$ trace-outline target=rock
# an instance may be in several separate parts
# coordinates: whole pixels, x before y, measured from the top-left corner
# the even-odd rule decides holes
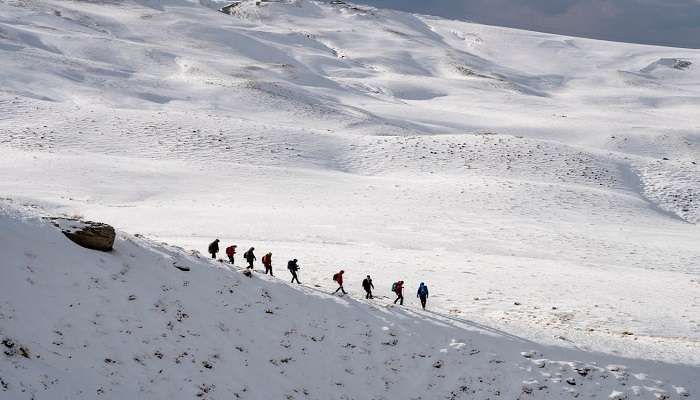
[[[532,350],[529,351],[521,352],[520,355],[526,358],[530,358],[530,359],[534,357],[537,353],[536,351]]]
[[[55,226],[60,229],[63,234],[76,244],[85,248],[102,251],[110,251],[112,250],[116,234],[114,228],[107,224],[89,221],[82,221],[77,219],[65,218],[50,218],[51,223]]]
[[[682,70],[688,69],[692,64],[693,63],[687,60],[676,59],[672,67],[675,69]]]
[[[179,270],[185,272],[190,271],[190,267],[188,266],[178,264],[175,262],[173,262],[173,266]]]
[[[543,390],[547,388],[547,385],[539,382],[540,381],[534,380],[530,380],[528,381],[523,381],[522,384],[522,392],[527,394],[531,394],[536,390]]]

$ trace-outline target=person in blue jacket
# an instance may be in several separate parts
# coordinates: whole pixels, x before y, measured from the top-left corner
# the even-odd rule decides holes
[[[421,282],[418,289],[417,293],[417,297],[420,299],[423,310],[425,310],[426,304],[429,294],[428,287],[424,284],[426,283]]]

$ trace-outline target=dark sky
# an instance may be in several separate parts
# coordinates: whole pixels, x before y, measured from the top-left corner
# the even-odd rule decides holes
[[[695,48],[700,48],[700,0],[353,0],[357,3],[362,3],[384,8],[389,8],[456,19],[464,19],[487,24],[506,26],[538,31],[618,41]]]

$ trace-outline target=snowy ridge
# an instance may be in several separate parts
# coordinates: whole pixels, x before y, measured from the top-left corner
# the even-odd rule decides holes
[[[300,288],[257,274],[250,279],[221,263],[204,260],[186,250],[119,233],[113,253],[95,252],[77,247],[48,223],[5,207],[0,211],[1,245],[5,266],[1,290],[15,293],[0,303],[0,335],[3,353],[0,357],[0,391],[4,398],[197,398],[286,399],[503,398],[561,399],[578,397],[624,399],[689,398],[699,391],[696,367],[673,366],[540,345],[467,320],[387,305],[384,300],[365,302],[348,298],[336,298],[309,287]],[[175,264],[192,268],[188,273],[175,269]],[[287,276],[278,267],[277,275]]]

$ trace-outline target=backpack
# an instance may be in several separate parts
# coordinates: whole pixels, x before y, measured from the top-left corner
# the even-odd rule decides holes
[[[337,283],[338,279],[338,273],[337,273],[333,275],[333,281],[336,281]]]
[[[418,293],[420,294],[418,295],[425,296],[427,294],[428,290],[427,286],[426,285],[422,285],[424,286],[419,287]]]
[[[398,282],[394,282],[392,285],[391,290],[392,292],[396,292],[398,284]]]

